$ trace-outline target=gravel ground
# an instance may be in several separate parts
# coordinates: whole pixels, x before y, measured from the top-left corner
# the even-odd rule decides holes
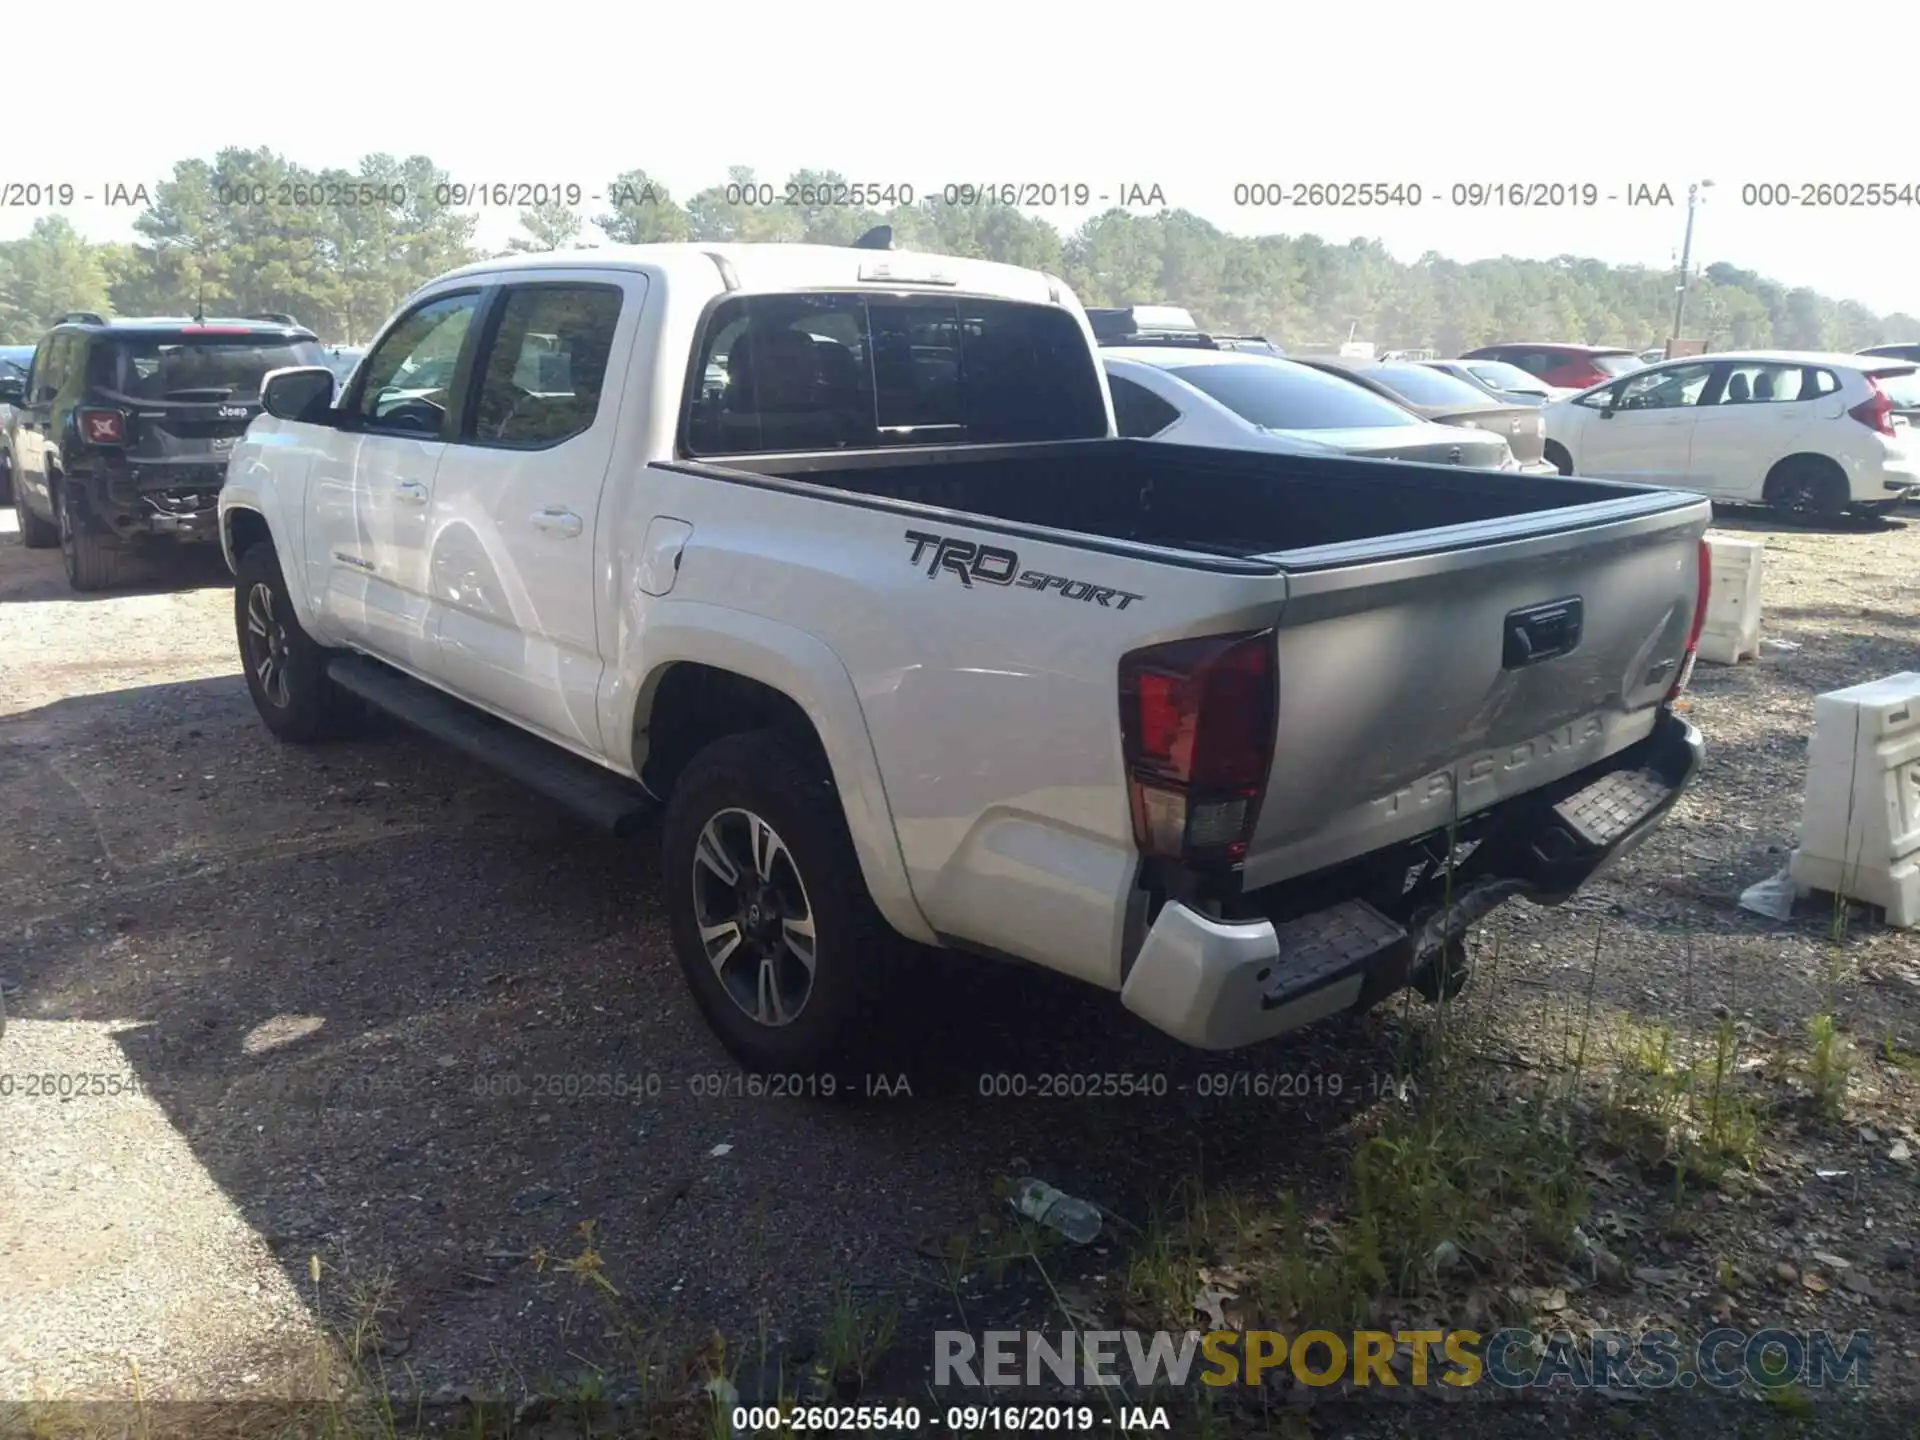
[[[0,1400],[123,1396],[135,1364],[146,1395],[178,1399],[307,1393],[321,1336],[378,1290],[388,1307],[385,1354],[425,1393],[512,1377],[536,1386],[601,1352],[606,1336],[578,1279],[526,1257],[577,1252],[582,1220],[623,1303],[684,1345],[718,1331],[806,1354],[840,1291],[903,1317],[893,1365],[911,1390],[957,1297],[971,1329],[1031,1305],[1032,1294],[979,1275],[954,1288],[931,1256],[994,1209],[996,1178],[1029,1171],[1135,1218],[1185,1174],[1244,1187],[1300,1186],[1345,1166],[1336,1131],[1393,1065],[1391,1025],[1330,1029],[1221,1064],[1182,1052],[1097,993],[999,966],[930,964],[927,998],[955,1074],[1128,1071],[1168,1076],[1164,1100],[1039,1102],[922,1095],[851,1108],[736,1094],[737,1074],[694,1016],[669,952],[650,843],[606,841],[503,780],[414,736],[388,733],[312,752],[277,745],[258,722],[238,674],[223,572],[182,573],[150,593],[74,598],[52,552],[25,552],[0,511],[0,789],[9,799],[0,863],[0,974],[10,985],[0,1071],[16,1078],[0,1105]],[[1787,1262],[1835,1276],[1825,1287],[1757,1285],[1734,1319],[1874,1329],[1880,1392],[1914,1395],[1913,1164],[1889,1157],[1916,1121],[1911,1073],[1871,1052],[1920,1049],[1920,948],[1911,936],[1857,923],[1835,961],[1817,906],[1783,925],[1738,910],[1738,891],[1782,866],[1797,822],[1813,696],[1914,664],[1920,525],[1821,533],[1724,521],[1767,540],[1765,645],[1757,662],[1698,671],[1692,710],[1710,743],[1707,773],[1655,841],[1562,912],[1512,906],[1489,925],[1502,954],[1499,996],[1521,1054],[1534,998],[1582,994],[1640,1016],[1711,1022],[1717,1005],[1787,1050],[1837,985],[1838,1013],[1861,1047],[1856,1120],[1783,1138],[1724,1210],[1727,1240],[1764,1276]],[[1220,1068],[1344,1075],[1343,1099],[1201,1099],[1193,1077]],[[88,1078],[63,1098],[25,1092],[37,1074]]]

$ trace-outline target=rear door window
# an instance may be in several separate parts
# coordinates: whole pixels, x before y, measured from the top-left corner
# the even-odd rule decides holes
[[[1772,363],[1735,363],[1729,367],[1718,403],[1722,405],[1750,403],[1788,403],[1811,399],[1831,391],[1832,385],[1822,390],[1820,377],[1825,373],[1814,368]]]
[[[66,362],[79,342],[78,337],[71,334],[55,334],[42,344],[37,351],[33,375],[32,403],[39,405],[50,404],[60,392],[68,366]]]
[[[470,438],[478,443],[526,447],[555,446],[593,426],[597,414],[622,302],[621,289],[612,285],[550,284],[514,287],[508,293],[479,366],[484,378],[470,424]]]
[[[682,440],[687,454],[710,456],[911,445],[1004,443],[1104,437],[1109,423],[1094,356],[1073,316],[1055,307],[988,299],[824,293],[741,297],[725,301],[709,317],[695,361]]]

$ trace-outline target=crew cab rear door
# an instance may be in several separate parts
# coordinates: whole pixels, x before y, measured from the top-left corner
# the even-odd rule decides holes
[[[455,691],[585,754],[603,754],[597,698],[603,668],[598,632],[600,562],[596,561],[599,510],[649,282],[642,272],[553,269],[491,290],[480,326],[470,396],[439,467],[434,490],[435,529],[427,568],[439,644],[438,675]]]

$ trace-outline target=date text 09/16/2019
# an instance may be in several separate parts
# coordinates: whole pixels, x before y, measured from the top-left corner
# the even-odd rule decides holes
[[[1111,1407],[971,1403],[929,1411],[913,1405],[797,1405],[735,1406],[731,1417],[734,1434],[841,1434],[878,1431],[894,1434],[916,1433],[922,1430],[968,1435],[994,1431],[1046,1435],[1098,1432],[1113,1435],[1171,1431],[1172,1425],[1165,1406],[1130,1405]]]

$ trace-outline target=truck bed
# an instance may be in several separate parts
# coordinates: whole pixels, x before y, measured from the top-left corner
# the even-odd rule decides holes
[[[722,468],[814,484],[875,498],[904,501],[1007,522],[1146,545],[1229,557],[1285,556],[1290,569],[1307,560],[1336,565],[1363,557],[1340,553],[1343,547],[1364,546],[1366,559],[1387,558],[1399,548],[1370,543],[1440,531],[1419,549],[1482,543],[1485,523],[1539,516],[1553,529],[1556,512],[1614,502],[1594,519],[1618,519],[1620,502],[1639,512],[1686,507],[1696,497],[1584,479],[1536,477],[1417,463],[1235,451],[1138,440],[1111,439],[978,449],[760,458],[718,462]]]
[[[1699,542],[1711,515],[1706,498],[1689,492],[1406,462],[1310,457],[1111,439],[962,451],[764,457],[730,468],[672,467],[847,502],[933,506],[932,529],[964,525],[1219,575],[1217,630],[1273,625],[1281,680],[1276,757],[1241,878],[1251,889],[1369,854],[1561,780],[1644,739],[1679,672],[1700,578]],[[1101,567],[1098,581],[1166,594],[1170,585],[1140,572]],[[994,664],[1019,644],[997,635]]]

